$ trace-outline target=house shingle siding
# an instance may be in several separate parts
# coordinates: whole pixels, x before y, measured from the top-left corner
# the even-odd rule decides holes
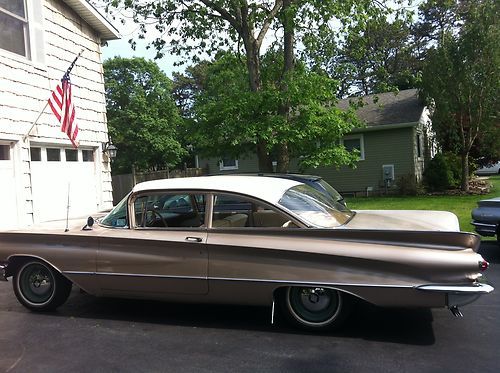
[[[85,50],[70,74],[73,85],[73,99],[76,109],[80,146],[95,149],[99,173],[97,177],[101,190],[97,203],[100,210],[112,207],[111,178],[109,163],[102,160],[99,152],[102,143],[108,140],[106,121],[106,109],[101,54],[101,40],[94,30],[71,8],[61,0],[40,0],[42,5],[43,27],[43,48],[44,62],[39,62],[0,50],[0,140],[16,142],[16,158],[21,164],[15,167],[24,175],[16,177],[16,182],[19,186],[18,191],[26,205],[17,207],[25,212],[20,218],[20,225],[33,224],[33,204],[30,177],[30,164],[29,147],[38,144],[54,144],[60,146],[70,146],[67,136],[60,131],[60,126],[48,107],[41,116],[36,127],[32,130],[29,140],[24,139],[30,128],[68,67],[80,51]]]

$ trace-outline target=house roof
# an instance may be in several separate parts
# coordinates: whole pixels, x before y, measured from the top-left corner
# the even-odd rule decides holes
[[[419,98],[417,89],[410,89],[397,92],[380,93],[357,98],[353,97],[339,101],[338,107],[342,109],[348,109],[350,100],[356,102],[360,98],[364,105],[356,111],[359,119],[365,122],[367,127],[374,127],[385,126],[392,127],[396,125],[414,125],[418,123],[422,115],[425,105]]]
[[[70,6],[74,11],[94,29],[97,31],[100,37],[103,41],[120,39],[121,37],[117,29],[93,6],[86,0],[63,0],[66,4]]]

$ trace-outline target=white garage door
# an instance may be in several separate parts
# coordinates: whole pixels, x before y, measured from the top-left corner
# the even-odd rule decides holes
[[[0,144],[0,195],[2,199],[1,205],[0,222],[0,229],[7,229],[16,228],[18,225],[18,218],[16,184],[14,166],[13,153],[11,145],[5,144]]]
[[[69,217],[73,218],[86,216],[97,211],[98,205],[98,193],[96,171],[93,150],[50,147],[33,147],[30,149],[31,155],[31,169],[33,204],[35,219],[40,222],[65,219],[68,208],[68,195],[69,197]]]

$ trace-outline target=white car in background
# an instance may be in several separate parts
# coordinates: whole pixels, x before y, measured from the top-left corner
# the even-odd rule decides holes
[[[478,175],[485,175],[500,174],[500,160],[499,162],[495,163],[489,165],[478,169],[475,173]]]

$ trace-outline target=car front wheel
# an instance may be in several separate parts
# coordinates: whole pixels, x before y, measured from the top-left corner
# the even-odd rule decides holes
[[[69,296],[72,285],[70,281],[65,278],[46,263],[36,260],[31,260],[21,265],[14,275],[13,286],[15,294],[20,303],[29,309],[37,311],[47,311],[54,310],[65,302]]]
[[[289,287],[283,292],[282,303],[282,307],[289,320],[300,327],[311,330],[331,329],[338,328],[345,320],[349,312],[349,299],[345,294],[333,289],[318,287]]]

